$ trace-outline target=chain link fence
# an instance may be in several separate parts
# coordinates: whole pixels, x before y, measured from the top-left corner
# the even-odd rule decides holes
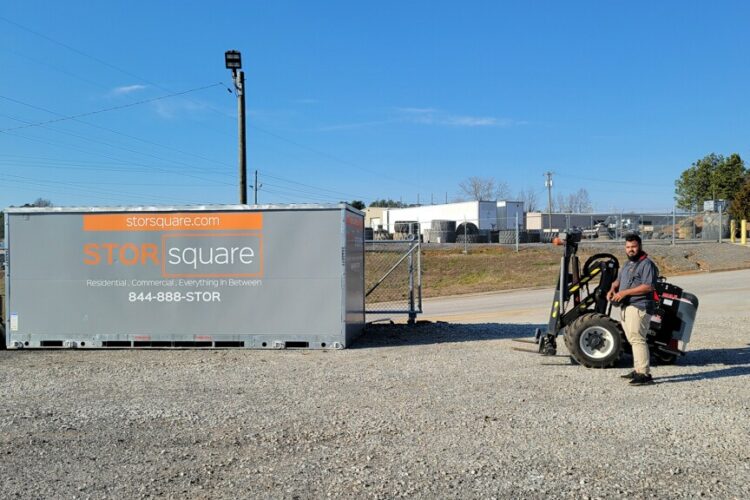
[[[365,240],[365,309],[369,321],[385,315],[406,314],[410,323],[414,322],[417,314],[422,312],[421,279],[421,245],[418,238],[413,239],[385,240]]]
[[[430,245],[461,245],[467,252],[472,244],[497,244],[518,246],[522,244],[550,243],[562,232],[569,230],[580,230],[585,240],[606,242],[611,241],[622,241],[628,233],[637,233],[645,240],[656,240],[667,243],[694,241],[722,241],[730,237],[730,218],[727,214],[718,212],[674,213],[616,213],[589,214],[557,213],[549,214],[532,212],[518,217],[508,218],[466,218],[454,221],[442,220],[396,223],[393,232],[382,230],[371,232],[371,239],[386,241],[401,241],[413,238]]]

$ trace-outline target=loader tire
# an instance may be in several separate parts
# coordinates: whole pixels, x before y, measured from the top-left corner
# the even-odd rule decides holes
[[[661,365],[671,365],[676,364],[677,359],[677,355],[668,353],[661,352],[657,350],[652,349],[652,354],[656,361],[655,365],[656,364]]]
[[[590,313],[579,317],[565,329],[564,338],[568,350],[572,359],[576,362],[588,368],[604,368],[613,367],[620,358],[623,350],[623,342],[624,334],[619,323],[608,316],[596,313]]]

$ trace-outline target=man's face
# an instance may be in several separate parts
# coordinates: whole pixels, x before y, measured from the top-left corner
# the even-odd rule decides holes
[[[629,257],[633,257],[637,255],[640,249],[637,241],[626,241],[625,244],[625,251],[627,256]]]

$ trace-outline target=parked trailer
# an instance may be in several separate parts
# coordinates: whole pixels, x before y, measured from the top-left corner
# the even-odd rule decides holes
[[[344,348],[364,330],[364,214],[346,204],[332,205],[247,206],[239,205],[167,207],[37,208],[12,208],[5,210],[7,249],[5,323],[7,348],[146,348],[151,347]]]

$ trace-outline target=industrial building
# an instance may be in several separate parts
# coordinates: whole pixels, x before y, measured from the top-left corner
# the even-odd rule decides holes
[[[470,201],[454,203],[433,205],[426,205],[404,208],[384,208],[379,218],[374,216],[369,219],[372,228],[377,230],[379,226],[390,233],[396,232],[395,226],[397,222],[415,222],[419,224],[420,231],[431,230],[432,220],[453,221],[458,225],[465,222],[475,224],[479,230],[500,230],[515,229],[516,219],[519,225],[523,225],[523,202],[513,201]]]

